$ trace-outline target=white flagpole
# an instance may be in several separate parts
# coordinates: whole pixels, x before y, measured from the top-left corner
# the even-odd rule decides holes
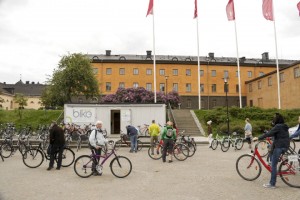
[[[200,74],[201,76],[200,71],[200,63],[199,48],[199,30],[198,26],[199,27],[198,23],[199,25],[198,20],[198,3],[197,1],[199,0],[195,0],[196,8],[195,8],[197,12],[196,14],[197,14],[197,50],[198,66],[198,74],[197,72],[198,78],[198,100],[199,110],[201,110],[201,89]]]
[[[153,68],[154,73],[153,71],[154,79],[154,103],[158,102],[157,101],[156,88],[156,60],[155,45],[155,24],[154,15],[154,11],[153,14],[153,55],[154,53],[153,60],[153,66],[154,70]],[[154,10],[154,3],[153,5],[153,12]]]
[[[237,58],[238,74],[238,78],[239,94],[239,100],[240,108],[242,108],[242,104],[241,91],[241,83],[240,70],[239,55],[238,45],[237,32],[236,24],[236,20],[234,20],[235,33],[236,45]]]
[[[274,5],[272,1],[273,18],[274,30],[275,43],[276,57],[276,61],[277,77],[277,82],[278,98],[278,109],[281,109],[281,101],[280,88],[280,84],[279,69],[278,57],[277,42],[277,36],[276,31],[275,18]]]
[[[199,36],[198,21],[198,15],[197,18],[197,50],[198,66],[198,100],[199,110],[201,110],[201,91],[200,74],[201,76],[200,71],[200,64],[199,49]]]

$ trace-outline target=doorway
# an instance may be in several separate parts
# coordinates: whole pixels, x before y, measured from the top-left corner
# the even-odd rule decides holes
[[[120,134],[121,129],[120,128],[120,110],[111,110],[111,133],[114,134]]]

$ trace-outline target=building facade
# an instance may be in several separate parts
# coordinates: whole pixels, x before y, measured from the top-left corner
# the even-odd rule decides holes
[[[40,109],[38,108],[42,107],[41,102],[41,98],[42,92],[46,86],[42,84],[26,81],[24,84],[21,80],[16,83],[17,84],[12,84],[0,83],[0,98],[3,102],[0,102],[0,109],[9,110],[19,109],[19,105],[14,100],[15,94],[19,93],[24,95],[24,97],[28,99],[27,102],[27,106],[25,106],[25,109]]]
[[[200,57],[200,70],[198,73],[198,66],[197,57],[185,56],[168,56],[156,55],[156,69],[154,73],[153,56],[149,50],[145,55],[112,55],[110,50],[106,50],[106,54],[94,55],[89,55],[94,69],[95,75],[100,84],[100,91],[102,95],[113,94],[118,88],[143,87],[148,90],[155,91],[154,86],[154,75],[156,80],[156,91],[167,93],[174,90],[178,92],[181,99],[181,103],[178,108],[199,109],[199,95],[201,100],[201,109],[210,109],[219,106],[225,106],[226,102],[225,98],[227,97],[229,106],[239,106],[239,86],[237,62],[236,58],[215,57],[213,53],[209,53],[208,57]],[[268,53],[263,53],[261,59],[247,59],[243,57],[239,59],[240,67],[240,79],[242,106],[247,106],[247,92],[245,82],[262,76],[276,70],[276,65],[275,60],[269,59]],[[285,60],[280,60],[279,63],[280,68],[285,67],[295,61]],[[224,79],[228,80],[228,89],[226,95]],[[198,75],[200,75],[200,85],[198,86]],[[199,94],[199,88],[200,86],[200,96]]]
[[[247,105],[254,106],[262,108],[279,108],[278,97],[277,71],[272,71],[274,72],[269,73],[257,78],[246,82],[247,94]],[[298,95],[299,95],[300,77],[300,63],[299,61],[279,70],[280,95],[280,107],[283,109],[287,109],[300,108],[300,103]]]

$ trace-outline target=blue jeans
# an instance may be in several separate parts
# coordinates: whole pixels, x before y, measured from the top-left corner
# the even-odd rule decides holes
[[[274,186],[276,185],[277,171],[277,166],[280,155],[286,151],[288,149],[284,148],[274,148],[273,152],[271,156],[271,169],[272,167],[271,176],[270,183],[273,187]]]
[[[130,137],[131,147],[131,151],[130,149],[131,152],[136,151],[137,151],[137,135],[131,135]]]

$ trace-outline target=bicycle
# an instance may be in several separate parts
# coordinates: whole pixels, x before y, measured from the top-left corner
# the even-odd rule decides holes
[[[179,143],[175,143],[172,150],[172,153],[174,156],[178,161],[182,161],[186,160],[189,156],[189,149],[185,144]],[[154,153],[152,154],[151,150],[151,146],[149,147],[148,152],[149,157],[155,160],[160,160],[158,159],[162,158],[163,148],[163,140],[159,140],[161,141],[154,144]]]
[[[236,151],[237,150],[238,150],[242,149],[244,142],[243,143],[243,138],[242,138],[235,132],[233,132],[232,135],[236,137],[232,138],[230,134],[229,136],[224,138],[223,142],[221,144],[221,149],[223,152],[227,152],[229,150],[230,146],[234,147]]]
[[[25,152],[22,157],[23,161],[23,162],[27,167],[32,168],[36,168],[40,166],[43,163],[44,159],[49,160],[50,160],[50,155],[49,155],[45,152],[44,151],[42,147],[42,143],[40,143],[37,148],[31,148],[26,151]],[[73,163],[75,159],[75,154],[70,148],[66,147],[65,146],[63,151],[62,158],[62,162],[61,166],[63,167],[67,167],[73,164]],[[54,157],[56,162],[57,162],[58,158],[58,149],[55,153]]]
[[[108,151],[103,155],[96,155],[95,151],[91,147],[91,155],[83,155],[79,157],[75,160],[74,166],[74,170],[76,174],[80,177],[85,178],[90,177],[93,173],[93,166],[102,170],[104,163],[112,156],[114,156],[109,165],[111,171],[113,175],[119,178],[124,178],[128,176],[131,173],[132,169],[132,164],[130,160],[126,157],[122,156],[118,156],[116,153],[115,146],[111,145],[113,147],[109,153]],[[103,158],[101,163],[99,165],[98,159]]]
[[[188,136],[183,135],[183,133],[186,131],[182,131],[179,135],[180,136],[178,142],[186,145],[189,149],[189,157],[191,157],[195,154],[196,150],[195,142],[193,138],[191,140],[189,137],[191,136],[187,135]],[[188,137],[186,138],[184,137]],[[193,140],[194,142],[192,142]]]
[[[225,137],[223,135],[222,137],[217,133],[216,137],[212,140],[211,145],[212,150],[216,150],[219,144],[221,145],[223,142]]]
[[[271,166],[266,163],[263,159],[258,150],[258,142],[255,146],[254,152],[251,154],[246,154],[242,155],[237,159],[236,164],[236,169],[239,176],[245,180],[250,181],[256,180],[260,175],[262,170],[262,168],[261,164],[270,172],[272,171]],[[283,182],[289,186],[292,187],[300,188],[300,183],[299,179],[300,173],[300,169],[299,165],[300,159],[299,155],[293,150],[289,147],[290,154],[287,159],[283,160],[284,159],[282,153],[281,158],[283,161],[279,164],[279,169],[276,176],[280,176]]]
[[[143,127],[139,126],[136,127],[138,127],[139,135],[148,136],[149,136],[149,125],[148,124],[144,124],[144,126]]]
[[[115,150],[117,150],[124,144],[129,147],[131,146],[131,144],[129,140],[129,138],[126,134],[121,131],[120,136],[120,140],[116,141],[115,144]],[[139,151],[143,148],[144,144],[143,142],[138,139],[137,140],[137,150]]]

